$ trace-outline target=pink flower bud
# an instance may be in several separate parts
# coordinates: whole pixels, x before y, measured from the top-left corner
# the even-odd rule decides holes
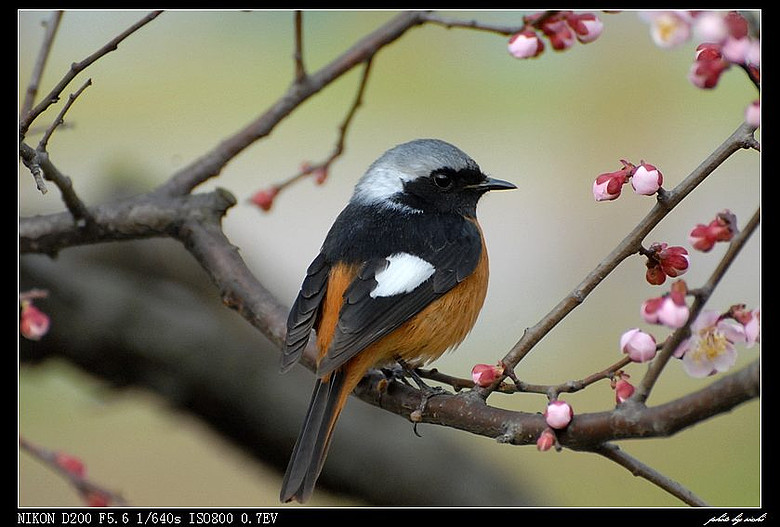
[[[593,14],[589,13],[579,14],[572,14],[566,17],[566,22],[575,31],[577,40],[582,43],[590,43],[597,39],[603,31],[603,24],[601,20]]]
[[[641,315],[645,322],[653,324],[659,324],[658,312],[664,301],[664,296],[646,300],[642,303],[641,310]]]
[[[744,330],[744,340],[747,348],[751,347],[760,340],[760,309],[748,310],[744,304],[739,304],[731,307],[729,311],[729,315],[743,326]]]
[[[683,281],[681,280],[672,285],[672,291],[664,296],[650,299],[642,303],[641,310],[641,314],[643,318],[647,323],[656,324],[661,324],[673,328],[682,327],[687,321],[689,313],[689,309],[685,302],[685,286]]]
[[[531,58],[535,57],[542,53],[544,49],[544,44],[535,32],[531,30],[526,30],[512,36],[508,43],[508,50],[511,55],[518,59]]]
[[[723,13],[718,11],[711,11],[703,13],[694,20],[694,31],[700,40],[705,41],[713,41],[718,42],[724,40],[728,35],[728,27]]]
[[[20,317],[20,332],[22,336],[30,340],[39,340],[48,332],[50,325],[50,317],[37,308],[30,301],[22,301]]]
[[[613,172],[601,174],[594,180],[592,192],[596,201],[614,200],[620,196],[622,190],[622,186],[627,182],[628,172],[628,168],[623,169]]]
[[[760,107],[760,100],[756,100],[747,106],[745,113],[745,121],[750,125],[756,128],[760,127],[760,118],[761,114]]]
[[[619,404],[624,402],[630,398],[633,394],[635,390],[634,386],[629,382],[623,379],[619,379],[615,384],[615,390],[616,402]]]
[[[487,364],[477,364],[472,369],[472,379],[475,385],[482,387],[486,387],[492,385],[503,373],[503,367],[499,365],[492,366]]]
[[[663,302],[658,310],[658,322],[666,326],[675,329],[683,326],[687,322],[689,315],[689,309],[684,300],[684,295],[676,294],[674,291],[665,297]]]
[[[653,336],[647,333],[643,332],[636,327],[625,332],[620,339],[620,347],[623,353],[627,354],[632,361],[642,363],[653,359],[656,354],[656,342]]]
[[[646,195],[652,195],[656,193],[663,183],[663,178],[662,174],[655,166],[645,163],[641,163],[634,172],[631,178],[631,183],[632,187],[637,194]]]
[[[254,204],[259,207],[264,211],[268,211],[272,206],[275,198],[279,192],[279,189],[276,187],[272,187],[267,189],[258,191],[252,196],[251,201]]]
[[[573,416],[573,411],[570,405],[564,401],[560,400],[555,400],[548,403],[544,416],[547,424],[552,428],[557,429],[562,429],[567,427],[571,421]]]
[[[556,441],[556,437],[554,431],[550,428],[545,428],[542,432],[537,440],[537,449],[540,451],[547,451],[554,445]]]
[[[748,54],[752,52],[751,47],[751,39],[748,37],[737,38],[729,37],[723,43],[721,51],[724,59],[735,64],[743,64],[747,63]]]

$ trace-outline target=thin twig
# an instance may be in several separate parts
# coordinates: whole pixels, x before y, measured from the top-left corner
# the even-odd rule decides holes
[[[534,393],[552,396],[562,393],[573,393],[581,390],[591,384],[604,379],[610,379],[620,370],[632,362],[629,357],[623,357],[619,361],[600,371],[578,380],[571,380],[555,385],[532,384],[521,381],[515,377],[512,385],[504,381],[496,388],[496,392],[508,394],[519,393]],[[475,387],[473,380],[460,378],[443,373],[434,368],[429,370],[423,369],[415,370],[422,378],[432,380],[446,384],[458,391],[465,389],[471,389]],[[507,377],[514,378],[514,373],[507,373]]]
[[[80,228],[84,227],[91,228],[95,226],[96,222],[88,208],[77,195],[69,177],[59,171],[49,159],[48,153],[44,150],[35,150],[23,142],[20,146],[20,153],[23,161],[34,173],[41,171],[45,179],[53,182],[60,190],[63,200],[71,215],[74,224]]]
[[[138,22],[134,24],[114,38],[98,50],[78,63],[73,63],[68,71],[53,89],[45,96],[41,102],[25,114],[20,117],[20,137],[24,137],[31,124],[36,118],[53,104],[58,101],[61,94],[72,80],[83,70],[105,55],[117,49],[119,44],[126,38],[157,17],[163,11],[154,11],[146,16]]]
[[[122,506],[129,505],[122,495],[114,491],[108,489],[90,480],[77,470],[70,470],[57,460],[60,458],[58,453],[34,444],[20,436],[20,447],[21,449],[65,479],[76,489],[82,498],[87,501],[92,497],[99,495],[108,504]]]
[[[273,185],[276,190],[280,191],[286,188],[309,175],[317,173],[322,174],[327,174],[331,166],[343,153],[345,149],[345,138],[352,120],[358,108],[362,105],[364,92],[366,88],[372,61],[370,59],[366,61],[363,72],[357,91],[355,98],[344,119],[338,128],[338,136],[334,147],[330,154],[325,160],[314,164],[306,163],[298,173],[279,183]]]
[[[43,23],[46,29],[43,41],[30,78],[19,117],[27,115],[33,106],[39,87],[41,78],[53,44],[54,39],[62,17],[63,11],[55,11],[47,21]]]
[[[364,37],[334,60],[319,70],[308,75],[305,83],[294,83],[286,93],[266,111],[241,130],[220,142],[217,146],[176,173],[156,191],[161,194],[182,194],[190,192],[200,184],[218,175],[228,162],[250,145],[271,133],[278,124],[305,101],[317,93],[326,86],[358,65],[367,62],[379,51],[397,40],[410,29],[424,23],[420,12],[402,12],[378,29]]]
[[[295,82],[298,83],[302,83],[306,78],[306,72],[303,60],[303,43],[302,12],[299,10],[295,12],[294,24],[295,28],[294,32],[295,38],[294,42]]]
[[[624,452],[616,445],[608,443],[593,451],[604,457],[613,461],[628,470],[635,476],[641,477],[656,485],[689,505],[696,506],[707,506],[707,503],[682,485],[668,477],[662,474]]]
[[[89,79],[73,94],[69,95],[68,100],[56,118],[44,133],[43,136],[38,145],[37,150],[42,151],[46,150],[49,140],[55,129],[60,125],[64,123],[64,116],[79,96],[87,87],[91,85],[91,79]]]
[[[523,19],[523,23],[519,25],[513,25],[491,24],[472,19],[470,20],[463,20],[446,17],[434,12],[426,12],[424,15],[425,21],[436,25],[440,25],[448,29],[453,28],[459,28],[477,30],[508,36],[521,32],[527,28],[532,27],[539,28],[547,20],[559,12],[556,10],[548,10],[532,20]]]

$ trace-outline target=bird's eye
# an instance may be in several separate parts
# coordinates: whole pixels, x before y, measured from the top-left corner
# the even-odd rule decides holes
[[[433,180],[436,186],[442,189],[449,189],[452,185],[452,179],[449,175],[441,173],[433,174]]]

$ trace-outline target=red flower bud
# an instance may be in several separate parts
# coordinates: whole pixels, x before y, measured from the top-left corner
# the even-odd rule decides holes
[[[251,198],[251,202],[259,207],[263,210],[266,211],[270,210],[274,200],[279,191],[278,187],[272,187],[267,189],[256,192]]]
[[[549,427],[544,429],[537,440],[537,449],[540,451],[547,451],[554,445],[556,441],[556,437],[554,431]]]
[[[83,462],[78,458],[65,453],[58,452],[60,453],[55,454],[55,464],[72,475],[79,477],[84,477],[86,471]]]
[[[499,365],[492,366],[487,364],[477,364],[472,369],[472,379],[476,386],[485,387],[492,385],[503,373],[503,367]]]
[[[619,379],[615,384],[615,388],[616,402],[619,404],[624,402],[632,396],[635,390],[634,386],[629,382],[623,379]]]
[[[50,318],[44,313],[37,308],[29,301],[22,301],[20,317],[20,333],[26,338],[30,340],[39,340],[48,332],[50,325]]]

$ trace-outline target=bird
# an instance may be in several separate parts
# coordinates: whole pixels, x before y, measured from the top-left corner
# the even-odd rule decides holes
[[[476,216],[477,203],[487,191],[516,189],[514,183],[487,176],[473,159],[457,147],[440,139],[422,138],[396,145],[376,159],[356,183],[351,197],[330,228],[316,257],[311,263],[289,313],[280,370],[285,373],[300,359],[314,329],[317,351],[316,380],[310,403],[282,482],[280,502],[305,502],[311,497],[328,452],[334,427],[349,395],[369,369],[401,365],[408,373],[433,361],[462,342],[474,326],[486,297],[489,271],[485,240]]]

